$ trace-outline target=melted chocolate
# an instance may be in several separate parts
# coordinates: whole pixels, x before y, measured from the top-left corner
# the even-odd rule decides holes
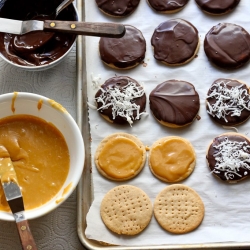
[[[75,40],[76,35],[62,33],[48,34],[48,32],[44,32],[45,34],[41,35],[41,31],[35,31],[34,33],[26,34],[22,36],[17,36],[12,34],[0,33],[0,53],[15,64],[29,66],[38,66],[50,63],[59,58],[71,47]],[[19,0],[8,0],[0,5],[0,17],[19,20],[28,20],[41,15],[51,15],[62,1],[63,0],[46,0],[40,1],[24,0],[20,2]],[[60,13],[57,18],[59,20],[77,20],[77,16],[73,5],[71,4]],[[43,46],[37,46],[39,42],[43,43]],[[52,38],[47,39],[49,35]]]
[[[100,9],[105,13],[112,16],[123,17],[131,14],[136,9],[139,4],[140,0],[115,0],[117,1],[111,0],[96,0],[99,10]]]
[[[142,86],[135,80],[129,77],[125,76],[117,76],[119,77],[114,77],[107,80],[101,87],[97,92],[95,96],[97,102],[97,107],[100,114],[107,118],[112,122],[119,124],[128,124],[128,122],[126,118],[120,115],[115,115],[117,116],[113,117],[113,105],[111,105],[107,108],[103,108],[103,102],[97,100],[103,93],[107,96],[107,91],[111,89],[119,89],[123,94],[125,90],[124,86],[125,87],[130,83],[134,83],[141,90],[143,90]],[[140,113],[144,112],[146,104],[146,97],[145,92],[141,97],[135,98],[131,101],[133,103],[139,106],[139,113]],[[133,121],[139,118],[138,115],[137,111],[134,110],[131,117],[130,115],[131,120]],[[108,101],[108,105],[112,103]],[[125,112],[126,114],[126,109]]]
[[[100,56],[102,60],[107,64],[114,67],[119,68],[129,68],[133,67],[142,62],[145,56],[146,48],[146,42],[141,32],[133,26],[125,25],[126,31],[125,35],[121,38],[110,38],[102,37],[99,42],[99,46]]]
[[[199,41],[198,32],[196,28],[190,23],[182,19],[172,19],[167,21],[160,24],[155,30],[151,39],[151,43],[154,48],[154,55],[155,59],[170,65],[180,64],[188,62],[194,56],[199,45]]]
[[[160,0],[148,0],[148,2],[151,6],[151,7],[157,11],[162,12],[173,12],[181,10],[188,2],[190,0],[168,0],[164,1]]]
[[[226,89],[230,89],[241,86],[243,86],[238,89],[240,90],[244,90],[240,96],[246,102],[245,105],[250,107],[250,104],[247,103],[250,101],[249,88],[244,84],[236,80],[226,79],[217,79],[211,86],[209,90],[207,95],[209,96],[216,91],[216,95],[218,92],[218,96],[221,95],[226,96],[226,94],[222,92],[222,86],[226,86]],[[249,118],[250,114],[250,111],[243,107],[245,106],[239,104],[238,107],[241,111],[240,115],[235,115],[233,109],[227,111],[227,114],[225,115],[225,119],[222,117],[218,117],[218,112],[213,112],[210,115],[213,120],[220,124],[230,126],[239,124],[245,121]],[[231,103],[233,102],[235,107],[236,101],[233,101],[232,97],[228,95],[229,99],[224,98],[220,101],[223,107],[227,106],[228,107],[232,107]],[[216,103],[218,99],[214,96],[215,97],[211,97],[207,98],[207,102],[212,106]],[[209,107],[207,103],[207,110],[209,113]],[[236,95],[236,100],[238,99]]]
[[[238,181],[243,179],[250,175],[250,170],[245,168],[241,167],[237,170],[237,174],[233,173],[234,172],[229,173],[229,171],[224,171],[216,169],[215,168],[217,162],[215,154],[219,153],[219,149],[217,149],[213,146],[217,146],[223,142],[227,137],[229,141],[236,142],[247,142],[247,145],[250,146],[250,142],[244,137],[240,135],[231,134],[225,134],[214,138],[214,139],[208,150],[207,156],[206,156],[209,168],[213,173],[215,175],[224,181]],[[239,149],[248,154],[250,154],[250,150],[243,146]],[[246,163],[250,169],[250,167],[250,163],[246,162]],[[226,168],[226,166],[223,167]]]
[[[179,126],[183,126],[188,124],[192,122],[196,116],[199,110],[200,104],[199,96],[195,89],[193,85],[184,81],[170,80],[160,84],[151,92],[149,97],[150,103],[150,108],[153,114],[157,120],[171,124]]]
[[[203,11],[213,14],[218,14],[216,15],[223,14],[230,12],[237,6],[240,1],[241,0],[195,0],[198,5]]]
[[[228,23],[219,23],[219,24],[211,28],[211,30],[206,34],[204,42],[204,49],[207,56],[210,61],[217,66],[226,69],[234,69],[238,68],[242,66],[249,61],[250,57],[250,36],[248,32],[240,26],[234,24]]]

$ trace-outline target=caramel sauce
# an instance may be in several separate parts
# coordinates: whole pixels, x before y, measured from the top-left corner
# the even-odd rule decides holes
[[[129,139],[124,137],[117,137],[110,140],[105,144],[100,153],[98,160],[100,168],[108,175],[114,178],[121,179],[133,176],[140,167],[142,163],[142,154],[143,154],[142,150],[136,143]]]
[[[38,102],[37,107],[39,111],[41,109],[43,104],[43,100],[41,98]]]
[[[18,93],[19,92],[14,92],[11,105],[11,109],[14,114],[15,111],[15,101],[17,97]]]
[[[65,181],[69,170],[70,160],[68,148],[64,138],[60,132],[54,125],[34,116],[26,115],[15,115],[4,118],[0,120],[0,159],[10,157],[14,167],[19,185],[20,185],[24,201],[24,205],[26,210],[35,208],[43,204],[44,204],[55,196],[61,188]],[[1,184],[0,187],[0,210],[10,211],[3,192]],[[0,168],[4,164],[0,164]]]
[[[186,142],[179,139],[171,139],[167,140],[153,148],[151,152],[150,161],[151,166],[156,174],[171,181],[174,181],[180,177],[187,174],[190,164],[195,160],[195,156],[190,146]]]

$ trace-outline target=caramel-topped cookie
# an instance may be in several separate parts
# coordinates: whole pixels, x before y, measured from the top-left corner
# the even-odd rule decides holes
[[[183,138],[175,136],[170,136],[159,139],[155,142],[152,146],[150,150],[149,157],[149,165],[152,172],[157,178],[163,181],[168,182],[178,182],[187,178],[193,171],[195,166],[196,160],[195,152],[193,147],[189,141]]]
[[[207,112],[211,117],[215,121],[223,125],[231,126],[240,124],[247,120],[250,116],[250,96],[249,89],[247,85],[237,80],[220,78],[214,81],[209,90],[207,96],[206,103]]]
[[[211,28],[205,37],[204,44],[204,49],[207,56],[210,61],[217,66],[226,69],[235,69],[243,66],[247,62],[249,61],[250,57],[250,36],[248,32],[242,27],[238,25],[230,23],[220,23]]]
[[[104,37],[100,38],[99,45],[99,49],[101,60],[108,66],[112,68],[119,69],[128,69],[133,68],[142,63],[145,57],[146,47],[146,42],[144,37],[141,31],[134,27],[129,25],[125,25],[126,32],[124,36],[120,38],[110,38]]]
[[[188,2],[190,0],[174,0],[176,1],[170,0],[163,1],[161,0],[148,0],[148,2],[151,7],[158,12],[163,13],[169,14],[171,13],[175,13],[183,9]]]
[[[172,127],[180,127],[185,126],[193,122],[196,117],[200,107],[200,103],[199,96],[192,84],[185,81],[173,80],[168,80],[156,86],[156,88],[152,90],[149,97],[150,103],[150,108],[154,116],[159,122],[165,126]]]
[[[203,11],[206,13],[214,15],[219,15],[226,14],[230,12],[235,9],[238,4],[239,4],[240,0],[195,0],[198,5],[201,9]]]
[[[237,133],[225,133],[213,139],[212,143],[209,145],[206,157],[209,167],[213,174],[217,177],[224,181],[230,182],[234,183],[244,179],[250,175],[250,143],[249,139],[245,136]]]
[[[154,55],[155,59],[160,61],[165,64],[171,66],[176,66],[185,64],[189,62],[194,58],[198,51],[199,47],[199,41],[198,32],[196,28],[189,22],[185,20],[181,19],[171,19],[164,22],[159,25],[155,30],[153,34],[151,39],[151,43],[154,49]]]
[[[95,163],[98,170],[103,176],[111,180],[120,181],[128,180],[135,177],[143,168],[145,164],[146,158],[146,151],[145,147],[141,141],[136,137],[130,134],[124,133],[114,133],[104,138],[99,145],[96,151],[95,156]]]
[[[98,112],[107,120],[110,122],[118,124],[128,124],[132,125],[134,121],[139,120],[144,112],[146,104],[146,95],[143,87],[135,80],[127,76],[117,76],[109,79],[105,81],[105,82],[96,93],[95,98],[97,105]]]
[[[140,2],[140,0],[102,0],[96,0],[98,7],[104,14],[114,17],[125,17],[133,13],[139,4]]]

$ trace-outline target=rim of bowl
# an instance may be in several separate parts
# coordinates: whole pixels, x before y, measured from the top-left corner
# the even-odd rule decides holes
[[[69,124],[71,126],[74,138],[77,138],[76,145],[77,155],[79,155],[76,160],[78,168],[74,168],[74,179],[67,181],[68,175],[63,185],[58,193],[51,199],[46,203],[36,208],[24,211],[25,219],[34,219],[45,215],[55,209],[68,199],[68,197],[72,194],[79,182],[83,172],[85,157],[85,148],[83,139],[82,134],[76,122],[73,118],[63,106],[59,103],[53,100],[53,101],[61,106],[66,110],[63,112],[51,106],[51,105],[48,101],[53,99],[51,99],[41,95],[32,93],[24,92],[10,92],[12,93],[0,94],[0,103],[7,102],[11,104],[13,100],[15,93],[17,93],[16,99],[15,101],[24,99],[22,100],[37,102],[42,100],[44,105],[59,112],[65,119]],[[10,212],[0,211],[0,220],[10,221],[14,221],[13,214]],[[69,185],[70,189],[64,195],[60,195]],[[47,118],[40,118],[45,120]],[[57,202],[58,198],[60,202]]]

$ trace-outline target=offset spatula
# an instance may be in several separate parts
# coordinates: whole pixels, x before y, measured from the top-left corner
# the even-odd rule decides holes
[[[33,237],[31,233],[28,221],[25,219],[23,199],[21,191],[17,181],[16,173],[15,172],[14,167],[10,158],[0,158],[0,177],[5,196],[11,210],[15,219],[20,238],[22,245],[23,249],[27,250],[37,250],[37,248]]]
[[[79,35],[92,36],[117,38],[122,37],[125,33],[125,26],[121,24],[113,23],[104,23],[88,22],[68,21],[48,20],[42,21],[34,20],[22,21],[4,18],[0,18],[0,32],[22,35],[34,31],[49,31],[54,32],[58,31],[62,32],[73,33]]]

